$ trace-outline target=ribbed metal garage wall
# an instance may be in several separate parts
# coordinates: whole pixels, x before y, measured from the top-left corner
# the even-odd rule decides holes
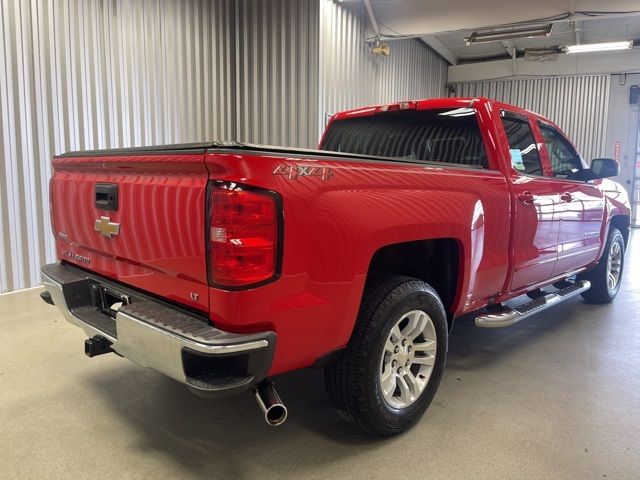
[[[332,0],[321,0],[320,17],[320,128],[324,127],[329,115],[341,110],[372,104],[444,96],[448,64],[421,41],[417,39],[400,40],[389,42],[391,53],[389,57],[374,56],[365,41],[372,33],[368,17],[363,3],[338,5]]]
[[[235,94],[237,109],[236,123],[238,140],[256,143],[306,147],[314,146],[317,142],[318,94],[318,29],[319,5],[317,0],[237,0],[236,56],[237,62],[235,66],[237,83]]]
[[[550,119],[560,126],[574,142],[583,156],[587,161],[604,155],[607,129],[610,82],[610,75],[593,75],[589,76],[580,76],[520,79],[456,84],[456,95],[472,97],[484,96],[509,103],[537,112]]]
[[[51,172],[49,160],[53,154],[69,150],[194,141],[206,138],[233,138],[233,97],[228,94],[235,81],[232,67],[234,1],[127,2],[118,0],[0,0],[0,292],[36,285],[39,281],[39,266],[54,257],[54,247],[49,225],[47,183]]]

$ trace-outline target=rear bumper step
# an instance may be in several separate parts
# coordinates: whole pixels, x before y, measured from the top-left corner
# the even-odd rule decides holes
[[[577,281],[562,289],[539,297],[529,302],[514,308],[504,307],[498,311],[494,311],[480,315],[474,320],[477,327],[492,328],[507,327],[524,319],[569,299],[589,289],[591,286],[590,282],[584,280],[582,281]]]
[[[249,390],[266,377],[272,362],[276,339],[275,333],[237,334],[226,332],[211,326],[206,319],[128,288],[120,284],[69,265],[56,263],[44,266],[41,272],[45,289],[48,294],[43,299],[56,305],[70,323],[81,328],[89,338],[86,348],[89,356],[104,353],[104,347],[144,367],[151,368],[185,384],[195,393],[206,396],[219,396]],[[116,293],[124,300],[123,305],[109,315],[99,292],[106,288],[111,293]]]

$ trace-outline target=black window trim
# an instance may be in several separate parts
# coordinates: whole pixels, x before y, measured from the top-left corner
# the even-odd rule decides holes
[[[500,114],[501,118],[506,118],[518,120],[528,123],[530,124],[529,119],[526,115],[508,110],[504,109],[501,109]]]

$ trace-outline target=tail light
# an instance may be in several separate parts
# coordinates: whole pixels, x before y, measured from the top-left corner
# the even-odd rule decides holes
[[[235,287],[244,287],[264,283],[276,277],[278,273],[279,252],[281,231],[281,217],[279,196],[273,192],[231,183],[212,183],[209,189],[209,282],[212,286]]]

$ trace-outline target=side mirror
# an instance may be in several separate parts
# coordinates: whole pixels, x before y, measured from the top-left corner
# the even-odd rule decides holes
[[[593,173],[593,178],[595,179],[613,177],[617,176],[619,173],[619,165],[617,161],[613,159],[609,158],[598,158],[592,160],[590,169]]]

